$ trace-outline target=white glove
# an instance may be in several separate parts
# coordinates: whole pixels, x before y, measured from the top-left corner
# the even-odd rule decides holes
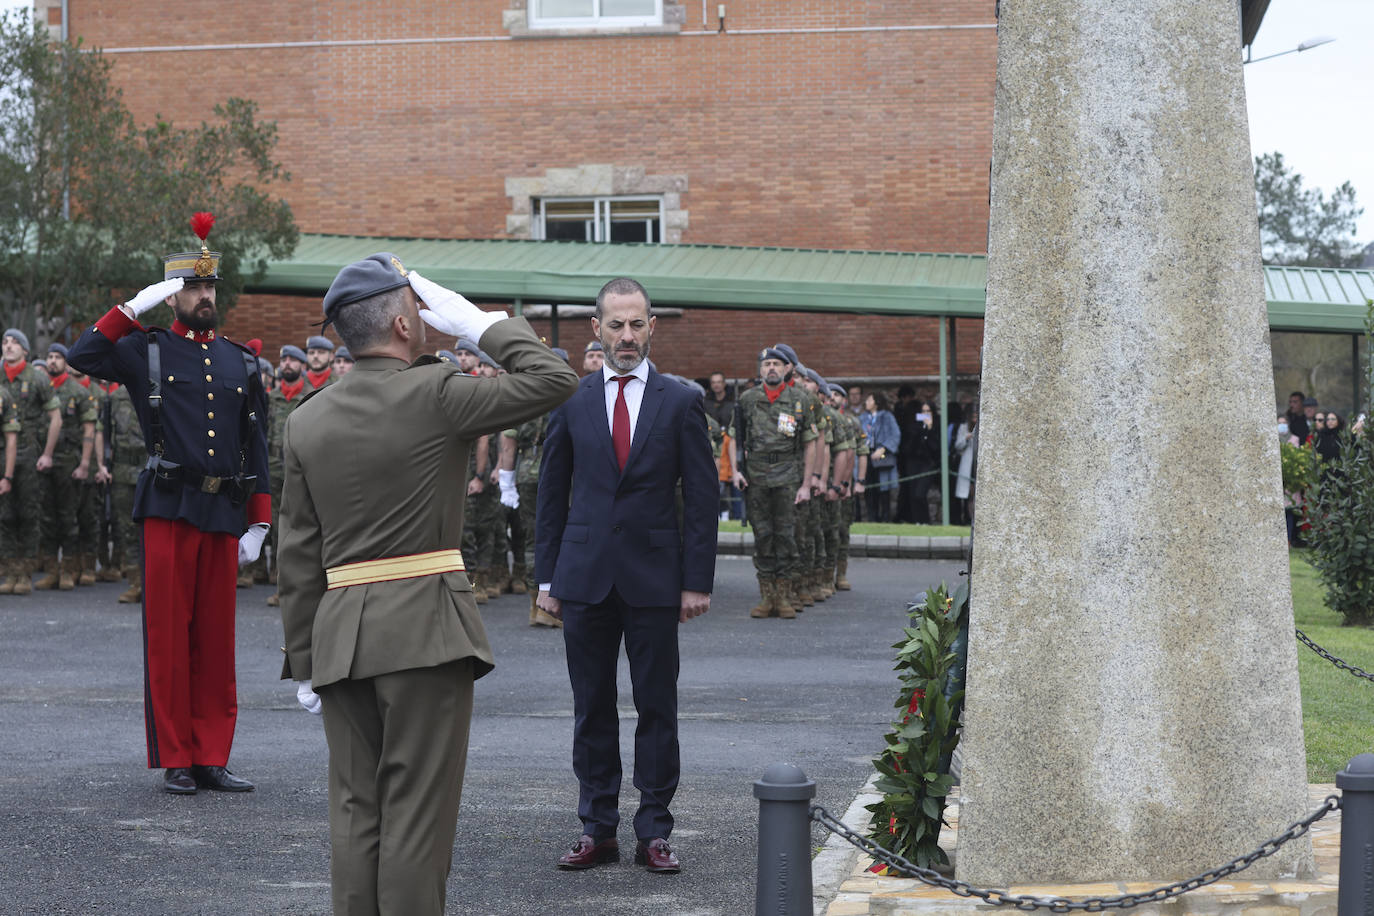
[[[503,506],[514,509],[519,507],[519,497],[515,482],[515,470],[503,470],[498,470],[498,479],[500,491],[500,501]]]
[[[508,317],[505,311],[484,312],[459,293],[444,288],[422,277],[419,273],[411,269],[408,278],[415,293],[426,307],[419,310],[420,318],[441,333],[457,337],[466,337],[478,343],[482,335],[491,325]]]
[[[297,681],[297,696],[298,702],[305,711],[315,715],[321,714],[322,704],[320,697],[311,688],[310,681]]]
[[[255,523],[240,537],[239,542],[238,560],[239,566],[243,566],[255,562],[259,557],[263,543],[270,526],[265,523]]]
[[[185,281],[181,278],[173,278],[149,285],[125,304],[133,313],[137,317],[159,304],[163,303],[166,298],[181,290]]]

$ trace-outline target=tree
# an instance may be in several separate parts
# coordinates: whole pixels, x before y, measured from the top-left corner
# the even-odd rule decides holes
[[[72,323],[90,322],[127,294],[161,277],[161,255],[199,246],[187,223],[192,211],[214,211],[218,220],[209,244],[223,253],[218,301],[221,312],[232,305],[246,284],[265,277],[268,258],[289,258],[300,236],[287,202],[272,197],[267,187],[290,178],[274,159],[276,124],[257,122],[255,103],[233,97],[213,107],[214,123],[179,129],[159,116],[149,126],[137,126],[111,79],[111,62],[77,42],[52,42],[49,31],[22,11],[0,17],[0,273],[0,316],[7,324],[44,337],[58,337]]]
[[[1272,265],[1315,267],[1356,267],[1360,259],[1360,247],[1355,238],[1358,218],[1365,212],[1356,203],[1356,192],[1348,181],[1339,186],[1328,199],[1320,189],[1303,188],[1303,178],[1287,166],[1281,153],[1272,152],[1255,157],[1255,178],[1263,263]]]

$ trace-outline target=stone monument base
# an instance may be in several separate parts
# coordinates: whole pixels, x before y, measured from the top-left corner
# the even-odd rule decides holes
[[[1332,916],[1336,911],[1339,874],[1340,811],[1333,811],[1316,823],[1310,831],[1317,875],[1309,881],[1245,881],[1245,872],[1160,904],[1146,904],[1120,912],[1142,916],[1180,916],[1204,913],[1208,916]],[[818,906],[816,916],[981,916],[1008,908],[991,908],[977,897],[964,898],[913,879],[879,876],[867,871],[871,859],[854,849],[857,859],[824,910]],[[1013,894],[1075,900],[1147,892],[1167,882],[1104,882],[1088,884],[1015,885],[1004,889]],[[949,824],[942,830],[940,845],[957,862],[959,805],[951,802],[945,813]],[[1327,796],[1338,793],[1333,784],[1311,784],[1309,812],[1319,807]],[[848,816],[845,822],[853,829],[866,833],[867,822],[851,823]],[[1199,871],[1225,864],[1216,862],[1200,866]],[[1275,825],[1274,836],[1288,825]],[[857,801],[850,814],[862,811]],[[1237,857],[1250,850],[1235,850]]]

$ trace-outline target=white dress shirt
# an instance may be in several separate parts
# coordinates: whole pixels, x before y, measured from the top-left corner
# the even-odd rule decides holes
[[[643,359],[630,374],[634,379],[624,384],[624,394],[630,422],[630,438],[633,443],[638,415],[647,383],[648,361]],[[613,433],[614,427],[614,410],[621,384],[614,380],[622,374],[614,369],[608,361],[603,366],[603,377],[608,427]]]

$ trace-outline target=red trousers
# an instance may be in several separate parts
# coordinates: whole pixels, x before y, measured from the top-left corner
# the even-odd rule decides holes
[[[235,615],[238,539],[229,534],[202,531],[189,523],[159,518],[143,519],[143,604],[145,679],[145,715],[149,768],[227,765],[236,722],[237,708],[235,673]]]

